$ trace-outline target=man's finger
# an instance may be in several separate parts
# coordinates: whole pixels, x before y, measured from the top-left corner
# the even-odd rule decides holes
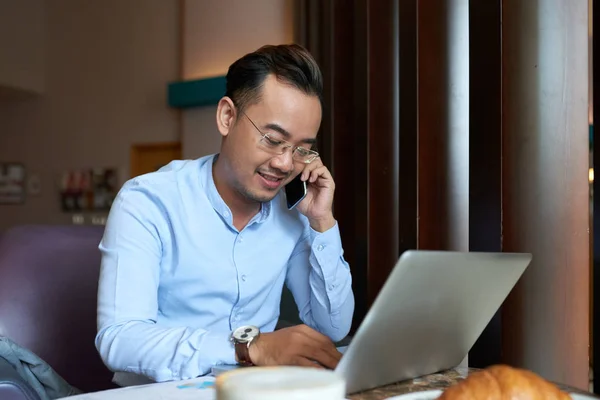
[[[304,357],[298,357],[294,360],[294,364],[300,366],[307,367],[311,368],[324,369],[324,367],[318,363]]]
[[[323,165],[322,161],[318,158],[311,162],[312,163],[306,165],[303,170],[301,175],[303,180],[305,180],[309,178],[312,171],[323,166]]]
[[[339,359],[335,353],[327,349],[324,349],[320,347],[312,347],[308,352],[307,356],[311,359],[317,362],[323,366],[330,369],[335,369],[339,361]]]
[[[338,362],[342,357],[342,353],[336,348],[334,344],[331,344],[324,346],[321,348],[323,352],[326,352],[330,357]]]
[[[314,182],[320,177],[322,177],[326,179],[331,179],[332,181],[332,177],[328,170],[325,166],[322,166],[312,171],[309,179],[309,182]]]
[[[305,325],[302,325],[300,329],[302,333],[306,334],[309,338],[320,343],[324,345],[327,344],[332,344],[332,342],[330,338],[323,334]]]

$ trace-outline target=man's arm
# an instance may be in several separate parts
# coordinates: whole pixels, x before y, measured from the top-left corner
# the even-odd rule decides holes
[[[343,257],[343,252],[338,225],[332,214],[335,185],[332,175],[319,157],[302,169],[301,177],[307,184],[307,194],[297,207],[298,211],[304,215],[308,221],[305,237],[300,241],[290,259],[286,284],[294,296],[302,320],[308,325],[330,337],[334,341],[339,341],[347,335],[350,329],[354,307],[354,297],[352,292],[350,268]]]
[[[326,229],[320,234],[321,224],[311,224],[304,239],[299,242],[289,261],[286,282],[292,293],[298,306],[301,318],[305,324],[281,329],[274,332],[261,335],[249,349],[250,359],[258,365],[276,365],[281,364],[300,365],[312,367],[321,366],[333,369],[337,366],[341,355],[332,342],[341,340],[349,333],[354,307],[354,299],[351,287],[351,278],[348,266],[343,258],[338,229],[336,221],[329,221],[323,225]]]
[[[305,324],[326,335],[334,342],[342,340],[348,333],[350,329],[354,310],[354,298],[352,290],[352,280],[348,264],[344,259],[338,226],[336,222],[334,226],[321,233],[311,227],[306,238],[300,242],[290,259],[286,283],[293,295],[299,310],[300,318]]]
[[[102,257],[98,296],[98,333],[96,337],[96,346],[105,364],[113,371],[125,371],[144,375],[156,381],[183,379],[191,378],[208,373],[214,364],[235,364],[235,354],[228,335],[211,333],[205,330],[186,327],[165,327],[157,324],[158,304],[158,292],[163,240],[160,235],[168,235],[168,225],[161,205],[154,194],[139,186],[134,181],[126,184],[117,197],[111,209],[100,248]]]

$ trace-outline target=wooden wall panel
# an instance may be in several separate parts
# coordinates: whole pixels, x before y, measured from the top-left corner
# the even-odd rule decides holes
[[[501,83],[502,76],[501,61],[501,0],[471,0],[469,14],[470,44],[469,55],[470,69],[469,162],[469,251],[501,251],[502,218],[501,201],[501,179],[502,151],[501,140],[502,130]],[[469,354],[469,366],[483,368],[501,361],[501,311],[494,316]]]
[[[501,360],[532,369],[551,379],[581,387],[587,385],[588,303],[587,92],[587,0],[522,1],[518,0],[299,0],[303,12],[304,41],[316,54],[328,82],[320,147],[325,161],[332,169],[338,185],[335,204],[347,258],[352,267],[357,305],[355,327],[362,319],[400,253],[410,248],[485,251],[515,251],[534,252],[534,264],[475,346],[469,359],[480,367]]]
[[[398,81],[399,85],[398,116],[398,149],[399,153],[398,200],[398,251],[399,255],[405,251],[417,248],[417,220],[418,205],[417,201],[418,135],[418,108],[417,17],[417,2],[413,0],[398,0],[398,17],[399,21],[398,34]]]
[[[366,156],[368,161],[368,285],[369,303],[373,302],[398,259],[398,204],[399,184],[398,95],[398,11],[395,0],[381,0],[379,1],[367,1],[368,29],[367,35],[368,93],[367,115],[368,119],[368,143]]]
[[[502,48],[503,60],[502,83],[502,183],[503,251],[532,252],[533,261],[503,307],[503,356],[505,362],[531,369],[549,379],[583,389],[588,389],[589,273],[588,98],[587,0],[559,0],[540,2],[524,2],[520,0],[502,0]]]

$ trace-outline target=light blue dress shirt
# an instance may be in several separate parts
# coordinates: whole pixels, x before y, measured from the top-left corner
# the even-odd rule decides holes
[[[158,381],[187,379],[207,374],[215,364],[235,364],[235,352],[229,336],[236,327],[249,324],[259,326],[263,332],[273,331],[278,321],[282,288],[285,283],[294,296],[302,322],[337,341],[348,335],[354,310],[354,302],[349,267],[344,258],[337,224],[322,234],[313,230],[305,217],[295,210],[288,211],[282,192],[270,202],[263,204],[259,213],[240,232],[234,227],[230,210],[218,193],[212,177],[212,168],[216,155],[189,161],[174,161],[156,172],[137,177],[125,183],[113,203],[100,246],[102,257],[98,297],[98,331],[95,342],[102,359],[111,370],[128,372]]]

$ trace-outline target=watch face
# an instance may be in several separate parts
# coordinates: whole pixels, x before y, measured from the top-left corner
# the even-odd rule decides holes
[[[249,341],[259,335],[259,329],[255,326],[242,326],[234,331],[232,336],[236,341],[244,343]]]

